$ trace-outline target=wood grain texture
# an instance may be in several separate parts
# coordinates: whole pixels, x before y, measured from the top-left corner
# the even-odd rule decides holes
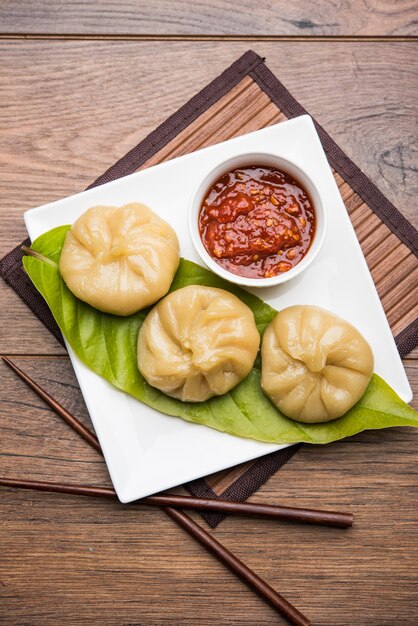
[[[0,7],[0,21],[2,33],[29,33],[122,34],[137,35],[146,34],[183,35],[291,35],[295,36],[324,35],[358,35],[362,36],[417,35],[418,6],[414,0],[350,0],[343,2],[336,0],[325,1],[293,0],[289,2],[282,0],[259,0],[255,5],[253,0],[241,0],[238,6],[224,0],[214,0],[209,4],[203,1],[181,0],[174,2],[170,0],[124,0],[120,2],[85,0],[79,4],[66,0],[57,3],[53,0],[44,0],[40,3],[33,0],[3,0]]]
[[[109,166],[222,70],[247,48],[247,44],[171,43],[162,46],[158,43],[118,42],[2,42],[0,48],[2,63],[0,78],[1,109],[0,114],[2,188],[0,250],[1,256],[25,236],[22,214],[25,209],[80,191]],[[255,50],[268,59],[268,64],[290,90],[416,227],[418,220],[415,205],[418,177],[415,166],[417,82],[410,79],[418,70],[418,44],[352,44],[332,43],[262,44]],[[25,354],[30,342],[32,352],[63,355],[63,350],[2,281],[0,293],[4,305],[0,311],[0,352]],[[270,121],[277,121],[274,107],[267,105],[260,114]],[[387,166],[387,153],[404,155],[400,161]],[[176,80],[173,80],[173,58],[177,59]],[[187,62],[192,57],[196,69],[191,73]],[[18,322],[11,328],[7,321],[12,317]],[[28,57],[36,67],[35,78]],[[249,130],[244,124],[240,132]]]
[[[364,252],[380,297],[392,328],[396,335],[406,328],[418,315],[418,301],[416,294],[418,287],[418,260],[413,252],[395,236],[391,231],[340,175],[334,171],[334,176]],[[156,164],[262,128],[271,124],[288,119],[280,109],[266,95],[258,85],[248,76],[237,84],[234,88],[208,109],[141,166],[141,170]],[[379,256],[373,254],[379,249]]]
[[[98,500],[0,489],[1,551],[0,565],[0,622],[7,624],[77,624],[81,623],[161,625],[166,624],[266,624],[284,622],[166,519],[160,512]],[[346,626],[347,609],[352,624],[416,626],[415,574],[418,555],[416,539],[417,530],[415,460],[411,452],[418,443],[418,431],[399,428],[362,434],[348,440],[322,447],[306,446],[253,497],[253,501],[347,510],[355,513],[355,526],[349,531],[277,523],[267,520],[229,518],[214,532],[215,536],[313,619],[313,624]],[[110,486],[104,462],[56,418],[4,364],[0,364],[0,413],[1,435],[0,475]],[[29,357],[16,359],[17,364],[87,424],[88,419],[68,358]],[[418,368],[409,372],[416,381]]]
[[[139,624],[143,626],[226,624],[230,625],[285,623],[159,512],[97,500],[0,489],[0,622],[9,625]],[[356,526],[348,531],[229,518],[213,532],[217,538],[319,625],[416,626],[418,615],[416,596],[418,564],[416,489],[416,454],[418,431],[409,428],[363,433],[349,440],[325,446],[306,446],[261,489],[251,500],[354,511]],[[247,48],[248,44],[45,42],[4,42],[0,42],[0,130],[3,140],[0,151],[2,193],[0,239],[0,255],[25,236],[21,213],[27,208],[81,190]],[[265,44],[255,47],[275,73],[406,216],[418,225],[414,204],[418,183],[414,159],[417,84],[411,78],[417,70],[416,44]],[[104,461],[60,422],[25,385],[0,362],[0,475],[110,486]],[[57,343],[4,283],[0,283],[0,353],[29,354],[15,361],[86,424],[90,422],[70,364]],[[346,185],[341,188],[344,199],[361,224],[365,219],[359,198]],[[413,389],[418,389],[418,348],[404,360]],[[268,105],[257,113],[273,121],[276,112]],[[217,488],[222,487],[222,475],[215,478]],[[15,3],[14,12],[26,5]],[[197,60],[190,72],[190,58]]]

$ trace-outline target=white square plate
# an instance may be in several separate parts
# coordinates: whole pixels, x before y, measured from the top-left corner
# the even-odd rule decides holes
[[[170,223],[177,232],[183,257],[200,262],[192,246],[187,227],[187,209],[191,193],[205,174],[223,160],[242,152],[270,152],[294,161],[314,180],[325,201],[325,208],[328,213],[328,232],[322,249],[312,265],[298,277],[283,285],[253,291],[278,310],[294,304],[315,304],[331,310],[355,325],[371,344],[375,357],[375,371],[389,383],[405,402],[412,400],[412,392],[375,287],[311,118],[305,115],[300,117],[175,159],[81,193],[25,212],[25,224],[32,240],[53,227],[72,223],[88,208],[96,204],[119,205],[135,201],[144,202]],[[113,484],[121,501],[128,502],[277,450],[286,446],[272,445],[231,436],[209,428],[159,413],[116,389],[81,363],[69,348],[70,357],[93,423],[102,447]]]

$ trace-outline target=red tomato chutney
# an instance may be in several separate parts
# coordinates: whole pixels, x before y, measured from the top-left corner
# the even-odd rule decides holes
[[[249,166],[225,173],[211,186],[204,199],[199,216],[199,230],[202,241],[209,255],[223,268],[235,274],[250,278],[268,278],[286,272],[299,263],[308,251],[315,233],[315,212],[311,201],[305,189],[290,175],[273,167],[265,166]]]

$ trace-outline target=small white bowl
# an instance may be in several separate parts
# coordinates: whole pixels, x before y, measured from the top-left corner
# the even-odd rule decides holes
[[[195,249],[206,266],[219,276],[235,284],[252,287],[267,287],[281,284],[295,277],[307,268],[317,255],[323,243],[326,234],[327,218],[323,200],[317,188],[309,176],[296,164],[286,159],[270,153],[243,153],[221,162],[207,174],[197,187],[191,198],[188,213],[188,225],[191,238]],[[198,220],[203,201],[209,189],[216,180],[224,174],[235,169],[251,166],[257,165],[274,167],[291,175],[295,180],[299,182],[308,193],[314,208],[316,220],[316,226],[313,240],[307,253],[298,264],[286,272],[270,278],[250,278],[237,275],[225,269],[213,260],[205,248],[200,236]]]

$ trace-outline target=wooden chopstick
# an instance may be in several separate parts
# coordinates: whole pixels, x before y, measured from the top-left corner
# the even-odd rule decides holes
[[[100,444],[96,436],[86,427],[70,413],[58,402],[32,379],[19,368],[9,359],[3,356],[2,359],[17,375],[20,378],[41,398],[69,425],[93,448],[100,453],[102,453]]]
[[[218,541],[183,512],[170,507],[162,507],[163,511],[192,536],[254,591],[290,622],[296,626],[309,626],[311,621],[241,561]],[[95,436],[73,416],[65,410],[65,418],[59,410],[60,405],[42,389],[43,398],[49,397],[54,404],[47,403],[56,411],[58,416],[62,417],[66,422],[95,449],[103,454],[99,445],[99,450],[94,441]],[[8,359],[3,358],[6,363],[26,382],[38,393],[37,385]],[[87,430],[90,436],[86,436]]]
[[[283,597],[220,543],[183,512],[170,507],[163,506],[162,510],[224,564],[253,590],[270,604],[282,615],[287,618],[289,622],[298,626],[309,626],[310,621]],[[100,487],[89,487],[69,485],[56,485],[52,483],[37,481],[28,481],[0,478],[0,485],[28,489],[34,489],[47,492],[51,492],[109,498],[116,498],[116,493],[113,489]]]
[[[183,508],[202,511],[214,511],[229,514],[236,514],[255,515],[294,521],[299,521],[345,527],[352,526],[352,515],[347,513],[336,513],[271,505],[230,501],[205,499],[188,496],[158,494],[137,500],[134,504],[162,507],[170,506],[176,508]],[[0,486],[12,487],[57,493],[106,498],[116,498],[117,494],[114,489],[105,487],[77,485],[73,484],[26,480],[0,477]]]
[[[168,495],[158,494],[136,501],[140,504],[146,504],[152,506],[169,506],[220,512],[228,514],[255,515],[283,520],[346,528],[353,525],[353,514],[346,512],[339,512],[254,503],[196,498],[190,496]],[[25,373],[6,357],[2,357],[4,362],[67,423],[86,441],[96,450],[101,453],[101,448],[97,437]],[[0,479],[0,485],[17,487],[78,495],[88,495],[100,497],[112,497],[116,495],[113,489],[51,483],[42,483],[35,481],[21,481],[21,485],[15,481],[13,485],[7,483]]]

